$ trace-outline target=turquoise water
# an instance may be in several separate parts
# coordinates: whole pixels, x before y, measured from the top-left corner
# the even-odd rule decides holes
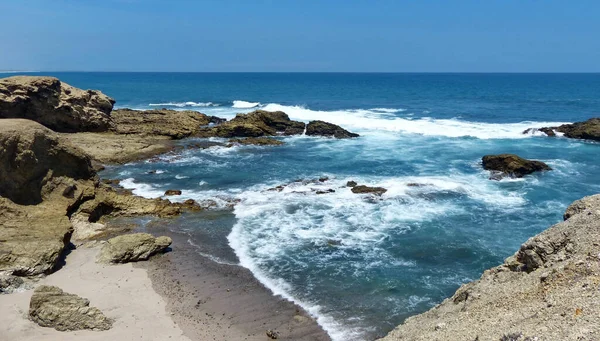
[[[335,340],[361,340],[383,335],[409,316],[422,312],[452,294],[461,284],[478,278],[483,270],[500,263],[530,237],[559,221],[568,203],[583,196],[600,192],[599,143],[521,134],[524,129],[577,121],[600,115],[600,74],[163,74],[141,73],[67,73],[53,74],[77,87],[100,89],[117,100],[117,107],[193,109],[207,114],[228,117],[257,108],[285,111],[294,120],[326,119],[362,135],[359,139],[341,140],[300,136],[280,138],[287,143],[281,147],[242,147],[187,150],[175,155],[166,155],[157,162],[134,163],[108,169],[103,176],[119,178],[137,194],[155,198],[171,188],[184,190],[182,195],[173,199],[213,199],[224,205],[229,199],[241,199],[233,212],[208,220],[189,214],[177,219],[177,227],[188,232],[199,251],[219,261],[247,266],[269,289],[301,304],[316,317]],[[555,170],[517,180],[490,181],[480,165],[481,156],[492,153],[514,153],[548,163]],[[389,189],[379,201],[352,193],[344,185],[348,180]],[[310,179],[328,176],[331,180],[317,184],[295,184],[278,193],[266,189],[301,178]],[[310,190],[332,188],[336,192],[317,196]],[[234,252],[223,252],[229,245]]]

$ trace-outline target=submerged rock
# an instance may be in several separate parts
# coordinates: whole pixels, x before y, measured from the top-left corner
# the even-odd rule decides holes
[[[505,176],[520,178],[524,176],[535,172],[553,170],[548,165],[540,161],[534,161],[525,159],[513,154],[502,154],[498,155],[487,155],[482,158],[482,164],[484,169],[499,172],[499,173],[494,174],[489,178],[496,181]]]
[[[109,330],[112,326],[112,320],[108,318],[98,309],[90,306],[89,300],[80,297],[76,295],[63,292],[60,288],[53,286],[42,285],[35,289],[30,302],[29,315],[32,321],[43,327],[50,327],[60,331],[69,331],[89,329],[92,330]]]
[[[84,90],[73,87],[52,77],[22,76],[14,76],[0,79],[0,118],[21,118],[33,120],[57,132],[100,132],[107,131],[114,126],[110,116],[115,101],[98,90]]]
[[[98,262],[105,263],[125,263],[146,260],[151,256],[158,253],[163,252],[170,246],[172,242],[171,238],[164,236],[158,238],[146,233],[135,233],[115,237],[108,240],[102,248],[98,257]]]
[[[254,138],[249,136],[248,138],[236,139],[230,139],[227,145],[229,147],[236,145],[254,145],[263,146],[270,145],[274,146],[286,144],[282,141],[271,138],[265,137],[258,137]]]
[[[340,138],[350,138],[359,137],[359,134],[352,133],[344,129],[337,125],[330,123],[322,121],[310,121],[306,128],[306,135],[311,136],[320,136]]]
[[[368,194],[381,195],[386,192],[388,190],[382,187],[371,187],[363,185],[357,185],[353,187],[352,187],[351,191],[356,194]]]

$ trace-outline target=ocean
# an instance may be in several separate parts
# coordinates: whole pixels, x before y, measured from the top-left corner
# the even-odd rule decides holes
[[[342,140],[302,136],[280,138],[286,145],[278,147],[244,146],[229,148],[188,149],[153,160],[108,167],[101,176],[120,179],[122,185],[145,197],[161,197],[166,189],[180,189],[184,193],[171,199],[215,200],[221,208],[230,200],[240,200],[233,211],[217,213],[189,213],[173,220],[171,228],[188,234],[190,244],[198,246],[198,252],[216,261],[245,266],[270,290],[295,302],[309,311],[335,340],[367,340],[385,334],[409,316],[423,312],[453,294],[461,284],[477,279],[484,270],[499,264],[529,238],[561,220],[565,208],[576,199],[600,192],[600,144],[592,142],[523,134],[524,129],[578,121],[600,116],[600,74],[394,74],[330,73],[42,73],[55,76],[76,87],[100,90],[117,100],[116,108],[150,109],[155,108],[187,109],[227,118],[257,109],[285,111],[294,120],[308,121],[317,119],[332,122],[362,136],[356,139]],[[554,170],[518,179],[491,181],[480,165],[483,154],[510,153],[547,162]],[[349,180],[389,189],[380,199],[374,200],[352,193],[345,185]],[[326,183],[294,183],[280,192],[266,190],[299,179],[313,179],[328,176]],[[335,189],[332,193],[314,195],[312,189]]]

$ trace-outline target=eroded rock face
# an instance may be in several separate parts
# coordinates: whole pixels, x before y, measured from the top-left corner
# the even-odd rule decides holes
[[[17,119],[6,119],[1,121],[0,128],[0,185],[0,195],[19,204],[34,204],[42,201],[41,194],[42,188],[50,179],[63,176],[77,180],[82,179],[89,179],[96,175],[91,163],[90,158],[77,148],[65,142],[60,140],[58,136],[48,129],[33,121]]]
[[[406,340],[423,341],[440,340],[600,340],[600,330],[597,326],[597,317],[600,312],[600,292],[597,287],[600,276],[600,194],[580,199],[567,210],[568,220],[555,225],[533,237],[523,244],[517,253],[507,259],[502,265],[485,271],[480,279],[461,286],[454,295],[425,313],[411,317],[381,340],[387,341]]]
[[[75,295],[63,292],[60,288],[54,286],[40,285],[34,292],[30,302],[29,315],[32,321],[43,327],[50,327],[60,331],[69,331],[89,329],[90,330],[109,330],[112,326],[112,320],[108,318],[98,309],[90,306],[90,301]]]
[[[163,252],[171,245],[172,241],[169,237],[163,236],[158,238],[146,233],[135,233],[115,237],[108,240],[106,244],[102,248],[98,257],[98,262],[105,263],[124,263],[145,260],[156,253]]]
[[[534,161],[525,159],[513,154],[501,154],[499,155],[487,155],[482,158],[482,164],[484,169],[499,172],[493,175],[489,178],[493,180],[498,180],[503,177],[506,176],[519,178],[532,173],[540,171],[547,171],[553,169],[541,161]]]
[[[134,134],[166,136],[173,139],[181,139],[198,133],[202,127],[209,125],[211,123],[219,123],[223,120],[194,111],[179,111],[166,109],[142,111],[127,109],[119,109],[112,112],[111,116],[115,124],[115,131],[120,134]]]
[[[321,136],[339,138],[350,138],[359,137],[359,134],[352,133],[334,124],[322,121],[312,121],[307,124],[306,130],[306,135],[313,136]]]
[[[0,79],[0,118],[21,118],[33,120],[57,132],[81,132],[86,131],[99,132],[109,130],[112,126],[110,114],[115,101],[98,90],[82,90],[71,86],[52,77],[19,76]]]

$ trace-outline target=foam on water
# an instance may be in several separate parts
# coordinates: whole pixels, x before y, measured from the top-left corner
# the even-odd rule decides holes
[[[150,103],[149,106],[154,107],[176,107],[180,108],[189,107],[214,107],[219,106],[219,105],[212,102],[197,102],[190,101],[186,102],[177,102],[155,103]]]
[[[241,100],[235,100],[231,103],[233,103],[232,107],[235,108],[243,108],[241,109],[248,108],[254,108],[260,105],[262,103],[258,102],[249,102]]]

